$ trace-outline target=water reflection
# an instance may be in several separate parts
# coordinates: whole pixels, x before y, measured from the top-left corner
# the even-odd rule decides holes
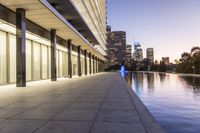
[[[161,82],[164,82],[166,75],[165,73],[158,73],[159,77]]]
[[[154,74],[152,73],[147,73],[147,85],[148,91],[149,93],[153,93],[154,91],[155,85],[154,78]]]
[[[138,73],[126,74],[124,78],[132,87],[135,92],[140,98],[164,128],[166,129],[167,133],[199,133],[200,129],[200,77],[184,76],[180,76],[175,74],[157,73],[150,73],[142,72]]]
[[[189,86],[192,86],[193,91],[195,95],[200,95],[200,78],[198,77],[197,77],[183,76],[179,78],[183,79]]]

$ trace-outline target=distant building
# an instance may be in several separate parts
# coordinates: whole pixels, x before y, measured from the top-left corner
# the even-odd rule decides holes
[[[143,60],[143,52],[142,48],[138,48],[136,52],[135,51],[135,55],[136,61],[140,61],[139,62]]]
[[[165,62],[165,64],[169,64],[170,62],[169,61],[169,57],[162,57],[162,62]]]
[[[118,64],[120,65],[125,63],[126,57],[126,32],[122,31],[111,31],[111,27],[109,25],[107,28],[107,44],[108,42],[107,49],[108,49],[107,52],[108,57],[109,65],[113,65]]]
[[[132,54],[131,53],[132,49],[132,45],[127,44],[126,47],[126,62],[124,63],[129,64],[130,64],[132,59]]]
[[[151,62],[153,65],[154,61],[154,49],[152,48],[147,48],[146,51],[146,58],[150,60],[150,64]]]
[[[134,52],[136,52],[138,48],[141,48],[141,44],[139,42],[135,42],[134,45]]]
[[[133,59],[140,62],[141,61],[143,60],[143,52],[141,46],[141,44],[139,42],[135,42],[134,44],[134,48]]]

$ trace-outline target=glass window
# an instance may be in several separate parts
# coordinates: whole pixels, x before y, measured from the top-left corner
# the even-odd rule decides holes
[[[59,51],[59,77],[62,77],[63,75],[63,55],[62,51]]]
[[[28,81],[32,80],[32,45],[30,40],[26,40],[26,80]]]
[[[10,68],[10,83],[15,83],[16,81],[16,36],[12,35],[11,34],[9,39],[10,41],[10,64],[9,62]]]
[[[84,74],[85,74],[85,71],[84,66],[85,68],[84,63],[84,58],[81,57],[81,73]]]
[[[77,75],[77,56],[76,55],[72,55],[72,73],[73,75]]]
[[[48,47],[48,53],[49,65],[49,74],[48,72],[49,77],[47,78],[51,78],[51,49],[52,48]]]
[[[67,53],[65,52],[63,52],[63,76],[66,77],[67,77],[68,71],[68,62]]]
[[[1,32],[0,30],[0,84],[5,84],[6,82],[6,33],[5,32]]]
[[[91,73],[93,73],[93,59],[91,59]]]
[[[33,62],[34,65],[34,71],[33,76],[34,74],[34,80],[39,80],[40,78],[40,44],[35,42],[33,44],[33,49],[34,53],[33,51],[34,55],[33,53],[34,63]]]
[[[42,51],[42,79],[47,79],[48,66],[48,62],[47,55],[48,54],[47,51],[47,46],[43,45],[41,45]]]
[[[94,71],[96,71],[96,62],[94,60]]]
[[[56,72],[57,78],[59,75],[59,52],[60,51],[56,50]]]
[[[89,68],[89,59],[87,59],[87,73],[88,75],[90,71]]]

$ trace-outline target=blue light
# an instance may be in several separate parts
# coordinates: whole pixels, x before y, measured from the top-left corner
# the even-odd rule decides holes
[[[125,67],[126,66],[122,65],[120,71],[122,77],[124,78],[128,73],[128,72]]]

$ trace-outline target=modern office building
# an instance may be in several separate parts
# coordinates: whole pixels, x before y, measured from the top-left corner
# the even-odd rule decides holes
[[[86,75],[103,71],[103,64],[106,60],[105,56],[106,54],[106,17],[106,0],[89,0],[85,1],[79,0],[8,0],[0,0],[0,85],[14,83],[18,86],[25,87],[27,81],[50,79],[55,82],[58,77],[68,77]]]
[[[136,61],[140,61],[139,62],[143,60],[143,52],[142,48],[138,48],[136,52],[135,53],[135,57]]]
[[[152,63],[153,65],[154,61],[154,48],[147,48],[146,51],[146,58],[149,59],[150,63]]]
[[[126,63],[124,64],[130,64],[132,60],[132,45],[127,44],[126,47]]]
[[[111,27],[109,25],[107,28],[107,49],[108,47],[107,53],[108,57],[109,65],[113,65],[118,64],[120,65],[125,63],[126,57],[126,32],[122,31],[111,31]]]
[[[166,65],[170,63],[169,61],[169,57],[162,57],[162,63],[163,61]]]
[[[141,48],[141,44],[138,42],[134,42],[134,52],[136,52],[138,48]]]
[[[135,61],[139,61],[139,62],[143,60],[143,52],[141,46],[142,45],[138,42],[134,42],[134,49],[133,58]]]

